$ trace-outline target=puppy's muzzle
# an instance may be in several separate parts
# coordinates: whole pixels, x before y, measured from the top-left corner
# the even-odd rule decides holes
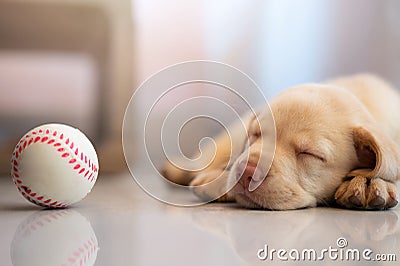
[[[246,162],[242,162],[238,164],[236,171],[237,174],[236,177],[239,182],[245,189],[249,189],[250,184],[252,181],[255,182],[261,182],[264,177],[264,176],[261,170],[255,166]]]

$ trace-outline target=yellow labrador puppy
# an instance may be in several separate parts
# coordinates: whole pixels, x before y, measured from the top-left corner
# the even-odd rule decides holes
[[[387,209],[397,205],[396,182],[400,176],[400,96],[390,85],[376,76],[364,74],[332,80],[324,84],[306,84],[290,88],[269,101],[274,122],[264,122],[269,119],[267,107],[255,116],[242,119],[248,124],[248,135],[233,136],[232,148],[227,134],[216,137],[217,152],[213,162],[206,169],[196,172],[189,172],[179,169],[168,163],[164,167],[164,176],[175,183],[196,186],[206,184],[219,177],[218,187],[205,190],[195,186],[194,192],[200,197],[214,199],[227,185],[233,187],[228,193],[218,199],[222,201],[233,200],[244,207],[278,210],[284,210],[335,204],[348,208],[371,209]],[[252,181],[263,181],[254,189],[250,189]],[[268,156],[273,156],[272,165],[262,161],[267,160]],[[271,155],[271,147],[275,138],[275,153]],[[275,134],[268,137],[269,132],[273,132],[275,126]]]

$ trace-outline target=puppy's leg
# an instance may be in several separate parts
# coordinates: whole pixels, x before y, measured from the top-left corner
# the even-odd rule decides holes
[[[187,185],[192,181],[195,174],[194,172],[187,171],[183,169],[176,166],[172,163],[168,161],[167,160],[162,167],[161,172],[164,177],[170,181],[176,184],[183,185]]]
[[[202,169],[197,171],[195,170],[190,171],[176,166],[171,162],[166,162],[163,168],[162,173],[164,177],[173,182],[177,184],[184,185],[188,185],[198,176],[206,176],[202,173],[211,173],[215,170],[225,168],[228,164],[232,155],[231,152],[231,141],[228,135],[224,132],[217,136],[215,140],[216,147],[212,145],[207,146],[203,149],[201,154],[196,154],[195,158],[201,157],[201,159],[197,161],[196,165],[190,166],[193,168],[197,168]],[[173,161],[179,165],[186,166],[178,161]],[[208,162],[211,157],[212,161]],[[209,181],[204,180],[205,183]],[[214,176],[213,174],[209,176]]]
[[[227,191],[227,183],[229,172],[230,171],[220,168],[219,169],[215,169],[207,171],[202,172],[196,176],[191,182],[190,185],[195,195],[202,199],[207,201],[216,200],[222,202],[228,202],[234,200],[233,196]]]
[[[216,178],[225,169],[229,167],[240,154],[242,152],[247,140],[247,130],[243,128],[243,125],[247,125],[254,115],[250,114],[245,114],[242,119],[233,124],[228,128],[227,132],[223,132],[215,137],[215,146],[211,143],[203,149],[201,154],[196,154],[194,158],[200,157],[204,160],[199,160],[198,165],[201,170],[195,171],[189,171],[177,167],[170,162],[167,162],[162,169],[163,176],[175,183],[183,185],[205,184]],[[225,182],[219,181],[224,188],[225,189]],[[196,183],[190,184],[194,179],[197,179]],[[204,165],[208,165],[205,168],[201,169]],[[211,162],[208,161],[212,158]]]
[[[359,162],[355,169],[346,176],[352,179],[342,183],[337,190],[335,194],[335,200],[340,205],[348,208],[371,209],[384,209],[391,208],[397,205],[396,185],[394,184],[399,181],[400,173],[400,157],[399,148],[393,140],[375,125],[372,123],[363,127],[355,127],[352,132],[353,136],[354,146]]]
[[[369,179],[364,176],[360,175],[346,181],[340,185],[335,194],[335,200],[339,205],[347,208],[368,209],[373,209],[378,210],[391,208],[397,205],[398,201],[396,191],[396,185],[380,178],[375,178]]]

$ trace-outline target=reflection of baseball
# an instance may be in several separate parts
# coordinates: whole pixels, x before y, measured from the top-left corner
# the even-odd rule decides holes
[[[12,263],[14,266],[21,265],[38,265],[42,266],[67,265],[94,265],[99,247],[95,234],[88,220],[76,211],[64,209],[66,210],[53,210],[36,212],[20,223],[14,235],[10,250]]]
[[[64,207],[79,201],[85,197],[91,190],[97,178],[98,172],[98,161],[96,152],[93,146],[86,136],[79,130],[66,125],[58,124],[46,124],[33,129],[23,136],[16,146],[13,153],[11,163],[11,173],[13,180],[21,194],[29,201],[40,206],[55,208]]]

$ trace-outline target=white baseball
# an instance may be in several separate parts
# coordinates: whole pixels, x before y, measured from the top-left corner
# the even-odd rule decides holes
[[[33,203],[44,207],[61,208],[77,202],[84,198],[91,190],[97,178],[99,168],[97,155],[93,146],[87,137],[79,130],[63,124],[47,124],[34,128],[23,136],[16,146],[12,155],[11,166],[11,173],[13,180],[19,191],[26,199]]]
[[[31,215],[19,224],[10,246],[10,253],[13,266],[24,265],[38,265],[43,266],[66,265],[83,265],[87,266],[96,264],[95,263],[99,246],[96,236],[89,221],[79,213],[70,209],[59,210],[39,211]]]

